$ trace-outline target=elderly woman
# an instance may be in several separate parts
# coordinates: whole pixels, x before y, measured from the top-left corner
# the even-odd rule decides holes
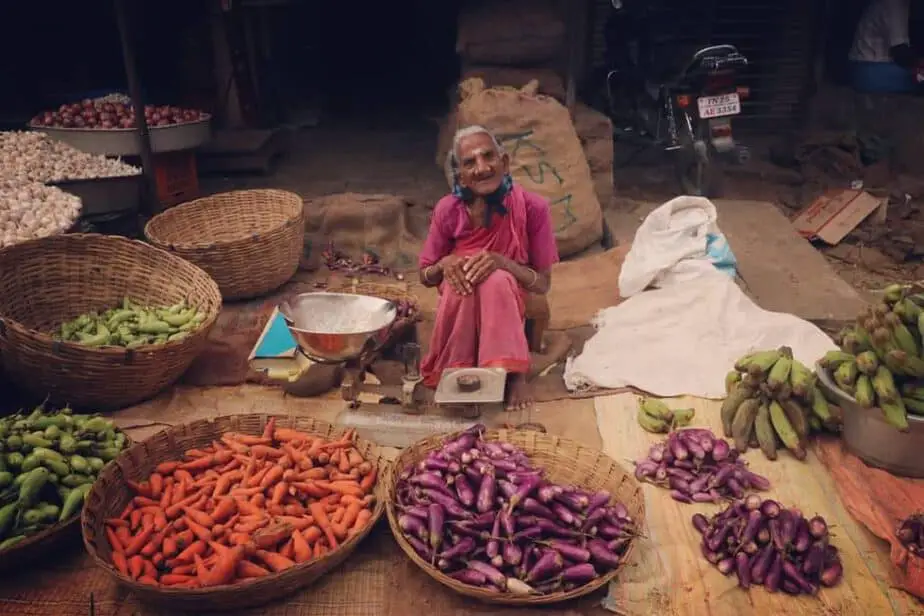
[[[448,162],[453,177],[453,191],[436,204],[427,238],[419,259],[420,279],[425,286],[438,286],[440,294],[436,322],[429,351],[421,366],[427,386],[436,387],[445,368],[477,367],[503,368],[508,374],[507,410],[523,409],[533,402],[526,378],[530,361],[524,322],[525,292],[544,294],[550,289],[550,268],[558,259],[548,201],[513,183],[509,172],[510,160],[497,139],[484,127],[473,126],[461,130],[455,135]]]

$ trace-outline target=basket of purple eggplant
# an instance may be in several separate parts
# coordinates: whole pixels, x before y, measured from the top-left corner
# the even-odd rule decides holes
[[[431,577],[459,593],[488,602],[515,605],[541,605],[570,600],[598,590],[613,579],[631,554],[636,539],[644,529],[644,498],[639,483],[624,468],[603,453],[571,440],[534,431],[488,430],[481,424],[462,432],[425,439],[404,450],[384,479],[387,517],[396,540],[409,557]]]

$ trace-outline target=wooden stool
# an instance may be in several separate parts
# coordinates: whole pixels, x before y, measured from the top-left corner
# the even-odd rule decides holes
[[[525,326],[528,345],[530,352],[541,353],[543,349],[543,338],[550,322],[550,307],[548,301],[547,295],[543,295],[528,293],[526,298],[525,315]]]

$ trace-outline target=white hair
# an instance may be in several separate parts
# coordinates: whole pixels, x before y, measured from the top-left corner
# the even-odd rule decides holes
[[[476,135],[486,134],[491,140],[494,147],[499,155],[502,156],[506,154],[506,150],[493,133],[485,127],[480,125],[472,125],[459,129],[455,134],[452,141],[452,145],[446,159],[445,165],[447,173],[450,177],[454,177],[458,170],[459,166],[460,146],[463,139]]]

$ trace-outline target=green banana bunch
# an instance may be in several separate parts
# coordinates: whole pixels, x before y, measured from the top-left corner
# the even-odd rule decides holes
[[[658,399],[642,397],[639,401],[637,413],[637,421],[642,428],[651,433],[661,434],[669,432],[674,429],[689,426],[695,414],[695,410],[691,408],[678,409],[672,410],[665,403]]]

